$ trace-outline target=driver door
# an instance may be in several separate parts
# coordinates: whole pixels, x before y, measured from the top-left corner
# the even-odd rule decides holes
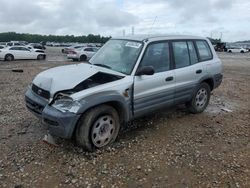
[[[140,64],[138,68],[146,66],[152,66],[155,72],[153,75],[149,75],[135,76],[134,85],[134,116],[137,117],[153,111],[159,109],[163,107],[170,106],[174,104],[175,80],[175,75],[174,70],[171,70],[170,58],[170,54],[169,43],[164,41],[165,42],[159,42],[150,44],[145,51],[144,55]]]

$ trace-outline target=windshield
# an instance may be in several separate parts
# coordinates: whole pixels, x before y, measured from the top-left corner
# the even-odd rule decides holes
[[[96,65],[96,66],[100,66],[114,70],[128,75],[129,74],[131,73],[134,66],[143,46],[142,42],[126,40],[109,40],[90,60],[90,63]]]

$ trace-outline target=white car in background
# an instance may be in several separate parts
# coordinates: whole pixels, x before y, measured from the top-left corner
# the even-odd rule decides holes
[[[34,48],[33,46],[28,45],[24,46],[31,50],[36,52],[45,53],[45,50],[41,49]]]
[[[74,61],[84,61],[88,60],[97,52],[99,48],[95,47],[82,47],[84,48],[77,49],[73,51],[71,51],[67,54],[67,58],[70,59],[72,59]]]
[[[44,60],[46,58],[46,54],[41,52],[37,52],[28,48],[24,46],[13,46],[11,47],[7,47],[0,50],[0,59],[2,59],[6,61],[11,61],[21,59],[33,59]]]
[[[227,52],[232,53],[244,53],[248,52],[248,50],[244,48],[240,47],[229,47],[227,51]]]

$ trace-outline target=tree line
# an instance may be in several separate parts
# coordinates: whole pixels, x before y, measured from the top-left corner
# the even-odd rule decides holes
[[[103,36],[90,34],[86,36],[81,36],[67,35],[63,36],[59,35],[44,35],[34,34],[22,33],[10,32],[6,32],[4,33],[0,33],[0,42],[19,41],[26,41],[30,43],[33,42],[33,43],[37,43],[42,41],[47,42],[56,42],[63,43],[70,42],[89,43],[104,43],[111,38],[109,37],[105,37]]]

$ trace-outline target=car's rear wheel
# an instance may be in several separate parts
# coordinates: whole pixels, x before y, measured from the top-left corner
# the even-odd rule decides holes
[[[211,91],[210,87],[207,83],[203,82],[203,84],[202,82],[198,88],[197,88],[195,93],[191,101],[187,103],[188,108],[191,113],[195,113],[194,114],[203,112],[206,108],[208,104],[210,99],[210,95]]]
[[[106,105],[102,105],[93,108],[88,111],[84,113],[79,122],[76,129],[76,140],[79,145],[85,149],[89,151],[93,151],[96,149],[102,148],[114,142],[118,134],[120,127],[120,125],[119,116],[117,112],[113,107]]]
[[[5,61],[13,61],[14,60],[14,56],[11,54],[6,54],[5,57]]]
[[[43,60],[47,57],[44,55],[40,54],[37,56],[37,60]]]
[[[241,49],[240,53],[244,53],[243,49],[242,51]]]
[[[87,60],[87,56],[85,55],[81,55],[80,57],[80,61],[86,61]]]
[[[227,52],[232,53],[232,51],[230,50]]]

